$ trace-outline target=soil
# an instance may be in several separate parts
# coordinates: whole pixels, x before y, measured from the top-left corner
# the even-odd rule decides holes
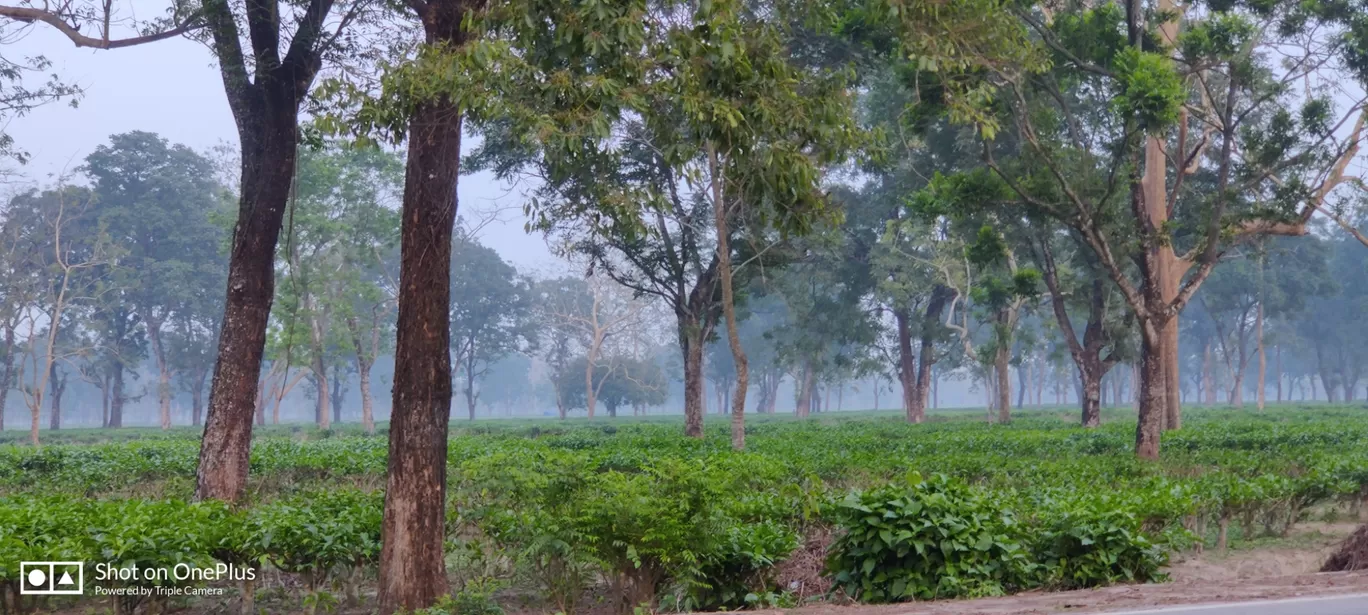
[[[1364,525],[1343,541],[1339,547],[1324,564],[1321,571],[1348,571],[1368,569],[1368,525]]]
[[[879,606],[822,604],[790,609],[755,611],[757,615],[1042,615],[1065,613],[1100,613],[1191,604],[1231,602],[1343,594],[1368,593],[1368,569],[1349,572],[1317,572],[1341,547],[1350,535],[1368,537],[1368,530],[1351,523],[1301,523],[1290,536],[1266,545],[1257,545],[1224,553],[1178,554],[1167,571],[1171,578],[1169,583],[1121,586],[1068,592],[1035,591],[999,598],[912,603]]]

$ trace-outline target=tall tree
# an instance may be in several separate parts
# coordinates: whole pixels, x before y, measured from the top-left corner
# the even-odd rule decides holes
[[[976,107],[983,114],[1005,110],[1000,123],[984,121],[985,130],[1008,124],[1008,136],[1020,144],[1020,156],[1002,158],[985,149],[986,161],[1003,188],[986,191],[1067,225],[1083,239],[1134,314],[1142,342],[1140,416],[1136,436],[1136,455],[1152,458],[1159,456],[1159,434],[1167,421],[1168,379],[1176,353],[1166,351],[1166,328],[1192,298],[1228,249],[1264,235],[1305,235],[1309,218],[1345,180],[1344,170],[1357,152],[1363,100],[1335,101],[1298,86],[1362,77],[1357,29],[1339,30],[1347,13],[1297,2],[1212,3],[1203,11],[1189,11],[1175,45],[1166,45],[1149,4],[1108,2],[1056,12],[1049,22],[1023,9],[1013,9],[1023,27],[1038,37],[1040,53],[1051,56],[1050,70],[1025,70],[1000,64],[990,72],[1007,104],[991,109]],[[1171,150],[1162,160],[1174,173],[1166,191],[1145,188],[1147,136],[1163,134]],[[1183,254],[1176,259],[1187,274],[1180,281],[1167,277],[1175,268],[1160,249],[1171,244]],[[1308,59],[1287,71],[1273,63],[1290,48]],[[1161,195],[1169,223],[1156,225],[1152,200]],[[1167,283],[1178,285],[1170,299],[1164,289]]]
[[[119,302],[138,313],[157,371],[157,394],[160,424],[164,430],[171,426],[172,373],[174,369],[167,340],[176,313],[198,299],[196,278],[218,262],[221,231],[210,219],[218,204],[219,187],[213,182],[211,162],[183,145],[173,145],[155,134],[138,131],[110,136],[110,145],[102,145],[86,158],[84,170],[92,179],[97,198],[91,213],[121,252],[119,260],[107,275],[119,278]]]
[[[456,238],[452,251],[450,316],[449,321],[452,339],[452,356],[457,367],[454,375],[462,380],[470,420],[474,419],[479,395],[478,384],[492,365],[511,353],[525,348],[534,340],[530,325],[532,294],[531,284],[520,276],[514,267],[506,262],[492,249],[481,244],[473,237],[462,235]]]

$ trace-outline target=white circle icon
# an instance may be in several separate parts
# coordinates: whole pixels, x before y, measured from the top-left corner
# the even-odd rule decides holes
[[[45,584],[47,579],[45,572],[40,569],[32,569],[28,575],[28,581],[31,586],[41,586]]]

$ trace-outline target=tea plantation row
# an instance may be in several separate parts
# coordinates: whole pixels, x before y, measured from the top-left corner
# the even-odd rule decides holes
[[[751,426],[747,452],[732,452],[719,424],[701,441],[680,437],[678,425],[653,423],[485,424],[455,429],[449,449],[448,557],[454,587],[467,589],[455,611],[498,610],[486,595],[496,586],[534,594],[552,609],[573,613],[593,594],[628,612],[645,602],[672,611],[782,603],[793,600],[774,570],[808,538],[837,528],[825,560],[834,588],[858,600],[887,601],[1001,594],[1033,588],[1066,588],[1161,579],[1168,552],[1202,541],[1223,541],[1228,527],[1283,534],[1317,505],[1359,505],[1368,489],[1368,410],[1321,407],[1261,412],[1194,411],[1183,431],[1165,435],[1163,462],[1137,462],[1128,449],[1134,425],[1118,421],[1088,432],[1051,413],[1027,415],[1006,427],[964,420],[907,425],[892,417],[758,420]],[[241,510],[189,502],[198,443],[191,434],[43,447],[0,446],[0,581],[14,603],[19,560],[78,559],[141,568],[228,563],[287,573],[298,579],[298,603],[312,608],[338,601],[363,602],[378,551],[386,441],[380,437],[303,433],[261,436],[253,445],[250,501]],[[251,596],[252,585],[232,578],[240,595]]]

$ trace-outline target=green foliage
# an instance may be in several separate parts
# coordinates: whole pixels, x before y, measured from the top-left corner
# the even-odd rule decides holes
[[[1126,47],[1116,54],[1113,68],[1116,74],[1116,93],[1113,99],[1113,105],[1117,113],[1125,117],[1135,116],[1140,128],[1147,130],[1158,130],[1173,124],[1187,96],[1187,90],[1171,59],[1159,53],[1141,51],[1133,47]]]
[[[989,504],[987,500],[961,483],[939,474],[926,481],[915,474],[906,486],[890,486],[848,495],[836,505],[834,520],[846,531],[832,546],[828,567],[838,586],[860,601],[879,602],[1001,595],[1028,585],[1034,570],[1011,514]]]
[[[1130,511],[1095,505],[1069,510],[1036,526],[1038,532],[1033,539],[1037,561],[1041,562],[1044,586],[1071,589],[1123,583],[1162,582],[1168,577],[1159,571],[1169,562],[1166,548],[1152,542],[1142,532],[1140,519]]]

